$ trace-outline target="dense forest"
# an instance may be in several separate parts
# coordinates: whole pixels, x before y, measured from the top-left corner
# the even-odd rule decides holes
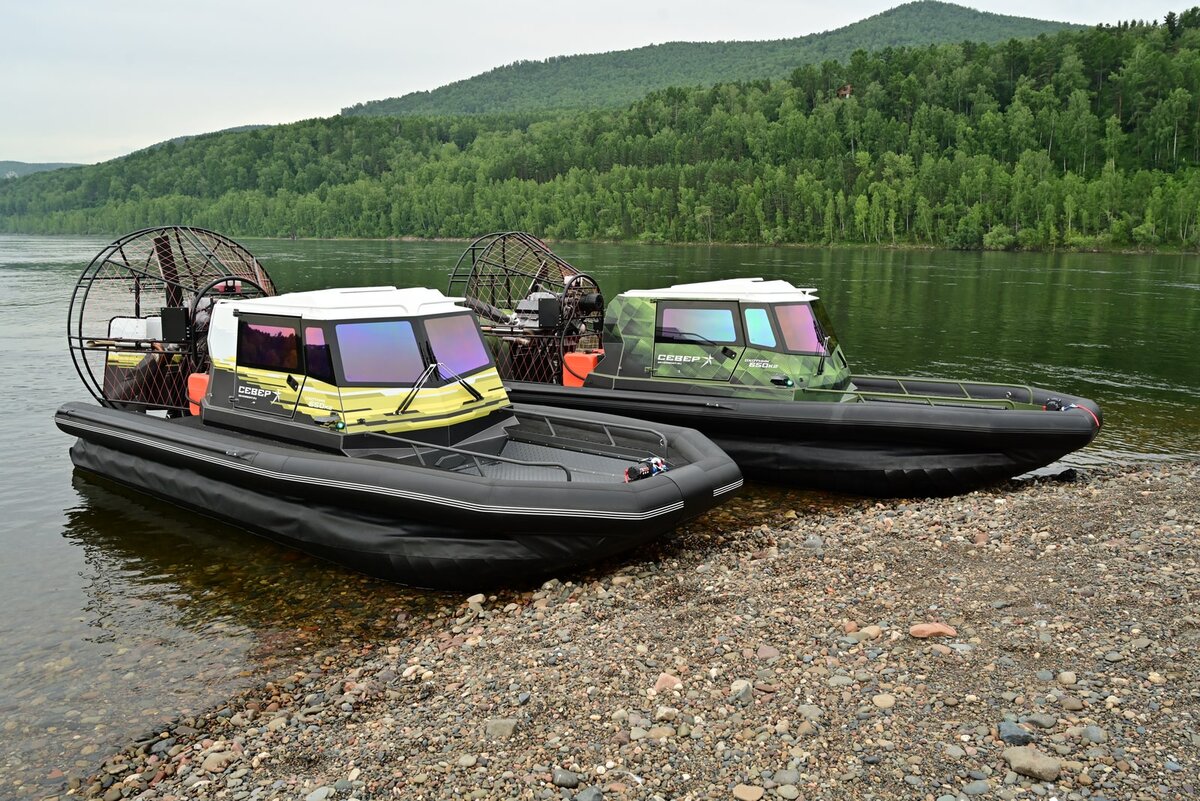
[[[382,115],[405,114],[436,115],[517,112],[556,109],[590,109],[625,106],[652,91],[672,87],[705,87],[724,82],[784,78],[801,65],[848,59],[855,51],[967,41],[993,43],[1015,38],[1030,38],[1077,25],[995,14],[933,0],[922,0],[905,4],[839,29],[797,38],[754,42],[674,42],[623,51],[562,57],[515,63],[429,91],[359,104],[343,110],[346,115]]]
[[[1165,246],[1195,248],[1200,239],[1200,7],[1156,24],[1131,23],[1006,42],[858,51],[846,62],[801,67],[787,79],[658,91],[621,110],[525,115],[444,117],[338,117],[237,133],[215,134],[147,150],[104,164],[40,174],[0,183],[0,230],[31,232],[116,232],[173,221],[210,227],[235,235],[343,237],[466,237],[497,229],[522,229],[557,238],[687,241],[922,244],[963,248],[1013,248]]]

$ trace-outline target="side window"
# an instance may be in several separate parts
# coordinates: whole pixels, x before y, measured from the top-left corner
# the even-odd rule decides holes
[[[311,377],[330,384],[336,384],[334,373],[330,348],[326,340],[324,330],[317,326],[305,325],[304,330],[305,354],[306,373]]]
[[[777,341],[772,327],[769,312],[764,308],[747,308],[743,312],[744,316],[746,335],[748,344],[759,347],[772,348],[776,347]]]
[[[288,372],[296,372],[300,370],[299,339],[298,325],[294,324],[271,324],[254,322],[243,319],[239,323],[237,354],[238,367],[254,368]]]
[[[738,335],[734,312],[730,307],[715,307],[676,306],[661,303],[660,321],[656,329],[656,343],[710,344],[734,344],[738,342]]]

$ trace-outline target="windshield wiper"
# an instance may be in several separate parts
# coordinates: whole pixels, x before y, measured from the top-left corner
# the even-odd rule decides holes
[[[422,359],[427,367],[431,367],[438,372],[437,378],[441,379],[440,371],[438,371],[439,363],[436,358],[431,344],[429,340],[422,341],[421,353]]]
[[[484,399],[482,394],[473,386],[463,378],[449,369],[444,364],[436,363],[435,364],[445,369],[446,373],[468,392],[476,402]]]
[[[445,365],[437,360],[431,341],[426,339],[424,344],[429,357],[431,367],[438,372],[439,379],[445,380],[447,377],[454,380],[468,392],[476,402],[483,400],[483,395],[468,382],[456,373],[451,370]],[[442,369],[448,375],[442,376]]]
[[[398,407],[393,414],[400,415],[406,413],[417,394],[437,368],[435,363],[427,366],[415,382]]]

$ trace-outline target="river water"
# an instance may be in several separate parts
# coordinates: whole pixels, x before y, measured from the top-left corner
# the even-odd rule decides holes
[[[0,431],[0,510],[0,798],[34,798],[58,792],[66,776],[87,774],[111,748],[189,711],[194,713],[316,648],[397,631],[397,616],[418,606],[451,600],[372,581],[100,481],[73,475],[67,452],[70,441],[53,427],[52,412],[63,400],[87,398],[64,347],[67,306],[76,278],[108,238],[0,236],[0,397],[7,415]],[[1095,443],[1069,459],[1074,466],[1200,458],[1200,366],[1195,353],[1200,327],[1200,257],[1184,255],[1028,254],[736,247],[689,247],[567,244],[556,251],[598,280],[605,292],[735,276],[781,277],[820,290],[855,372],[916,374],[1031,383],[1098,400],[1107,424]],[[343,285],[423,285],[442,289],[463,244],[359,241],[245,241],[284,291]],[[749,491],[788,503],[789,490],[750,487]]]

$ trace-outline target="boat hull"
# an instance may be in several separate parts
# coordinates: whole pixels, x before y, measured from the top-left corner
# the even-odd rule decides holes
[[[765,401],[706,395],[506,382],[510,397],[518,402],[627,415],[698,429],[707,435],[734,459],[748,478],[873,497],[937,496],[958,494],[1042,467],[1088,444],[1099,430],[1100,408],[1086,399],[1054,394],[1065,404],[1078,404],[1081,408],[1056,411],[910,402],[874,402]],[[1042,404],[1051,398],[1051,393],[1033,387],[1033,403]]]
[[[502,584],[519,584],[621,553],[658,536],[726,499],[742,482],[736,466],[712,442],[694,432],[659,427],[689,463],[668,472],[630,484],[500,480],[359,459],[263,440],[250,440],[234,432],[84,404],[67,404],[55,414],[58,428],[79,438],[70,451],[76,467],[373,576],[416,586],[444,589],[479,589]],[[590,416],[599,421],[616,422],[603,415]]]

